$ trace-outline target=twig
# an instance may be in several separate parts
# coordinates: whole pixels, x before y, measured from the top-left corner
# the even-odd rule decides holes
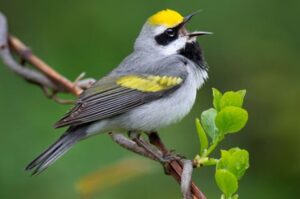
[[[191,191],[191,180],[193,169],[193,164],[191,160],[183,160],[183,168],[181,182],[181,190],[183,195],[185,199],[189,199],[192,198]]]
[[[0,13],[0,57],[3,61],[5,65],[15,73],[30,82],[39,85],[48,96],[57,101],[65,103],[65,101],[61,101],[55,94],[59,92],[66,92],[74,95],[75,96],[79,96],[81,92],[96,81],[92,79],[79,80],[83,77],[81,75],[73,82],[64,77],[31,52],[29,48],[24,45],[20,40],[13,36],[8,35],[8,31],[6,19],[4,15]],[[192,161],[186,159],[183,164],[178,160],[174,160],[164,166],[168,167],[169,174],[175,178],[177,182],[181,183],[181,188],[185,199],[189,199],[191,196],[190,191],[191,191],[193,199],[207,199],[195,184],[191,182],[192,166]],[[109,134],[115,142],[121,146],[138,154],[159,162],[159,160],[145,149],[139,146],[133,141],[121,134],[111,133]],[[150,134],[150,142],[156,146],[159,153],[162,157],[169,152],[160,139],[157,134]],[[14,60],[10,50],[11,50],[21,57],[21,61],[20,64]],[[35,69],[31,69],[24,66],[26,62],[30,63]],[[151,136],[157,138],[156,142],[152,141]]]
[[[160,161],[158,159],[146,150],[143,148],[138,146],[136,142],[135,142],[130,139],[129,139],[122,134],[114,133],[110,132],[109,134],[114,142],[115,142],[124,148],[125,148],[140,155],[142,155],[156,161]]]
[[[168,174],[174,177],[177,182],[181,184],[181,188],[184,198],[185,199],[192,199],[190,198],[199,199],[205,199],[205,197],[193,182],[191,182],[191,178],[193,169],[193,162],[190,160],[183,160],[183,165],[178,161],[172,161],[167,165],[163,165],[167,167],[168,167]],[[160,159],[157,158],[150,153],[148,151],[141,147],[135,142],[129,139],[122,134],[113,133],[109,133],[109,134],[113,140],[121,146],[131,151],[149,158],[156,161],[160,162]],[[165,147],[161,141],[161,140],[158,136],[157,138],[155,138],[159,140],[160,145],[157,145],[160,150],[160,155],[162,159],[164,157],[164,153],[169,152]],[[153,137],[153,134],[149,134],[152,135]]]
[[[78,79],[78,81],[72,82],[60,74],[31,52],[31,50],[22,42],[17,38],[8,34],[8,30],[7,23],[5,16],[0,12],[0,56],[6,66],[15,73],[31,83],[38,85],[43,88],[51,89],[55,93],[64,92],[71,93],[76,96],[78,96],[85,89],[91,86],[95,81],[95,80],[91,78],[82,80]],[[11,51],[15,52],[21,59],[20,63],[14,60]],[[65,101],[53,95],[51,98],[60,103],[64,103]],[[30,63],[34,68],[34,69],[29,68],[24,66],[26,62]]]
[[[19,39],[11,35],[8,36],[9,45],[13,51],[14,50],[19,56],[20,54],[21,58],[33,65],[37,69],[43,73],[43,74],[55,83],[62,87],[62,88],[66,89],[65,91],[69,92],[77,96],[83,91],[73,83],[66,78],[61,75],[57,72],[51,67],[49,66],[43,61],[38,57],[32,53],[30,49],[25,46]]]
[[[170,169],[169,171],[171,176],[172,175],[175,178],[177,182],[182,184],[186,184],[186,182],[182,183],[182,178],[184,178],[184,180],[188,181],[189,177],[191,180],[191,177],[192,173],[186,171],[189,171],[188,168],[184,168],[186,169],[184,174],[190,176],[186,176],[182,177],[183,173],[183,167],[184,167],[180,161],[176,160],[173,161],[171,161],[169,165],[168,165]],[[162,150],[163,155],[168,155],[169,151],[164,144],[157,133],[155,132],[153,132],[149,134],[149,138],[150,142],[151,143],[157,147],[161,152]],[[190,181],[191,185],[191,189],[187,189],[186,187],[181,187],[182,189],[184,188],[183,195],[187,194],[190,190],[194,199],[206,199],[205,195],[201,192],[194,182]],[[193,161],[191,161],[192,166],[193,165]],[[184,166],[188,166],[187,164]]]
[[[38,72],[24,67],[16,62],[13,58],[9,50],[8,41],[7,37],[8,37],[7,29],[7,25],[5,17],[0,13],[0,54],[1,58],[6,66],[18,75],[31,82],[41,85],[43,85],[51,89],[58,90],[60,90],[59,89],[56,84],[51,81],[46,77],[42,74]]]

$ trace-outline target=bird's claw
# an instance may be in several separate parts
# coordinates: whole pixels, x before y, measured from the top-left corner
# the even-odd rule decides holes
[[[182,161],[180,160],[187,158],[181,154],[175,152],[175,150],[170,150],[169,153],[165,154],[163,158],[167,161],[172,162],[170,161],[174,161],[178,160],[176,161]]]
[[[177,161],[181,162],[181,161],[186,158],[184,156],[180,154],[174,153],[174,151],[170,151],[169,153],[164,155],[162,158],[162,159],[161,163],[163,164],[164,172],[166,175],[170,175],[171,171],[170,172],[171,167],[170,169],[170,163],[173,161]]]

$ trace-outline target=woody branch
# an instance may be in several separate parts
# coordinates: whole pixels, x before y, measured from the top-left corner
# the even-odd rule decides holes
[[[96,81],[91,78],[81,80],[85,76],[81,74],[74,82],[69,80],[56,71],[41,59],[32,53],[30,49],[17,38],[8,33],[7,22],[5,16],[0,13],[0,57],[5,65],[13,72],[27,81],[41,87],[47,96],[60,103],[73,103],[69,101],[60,99],[55,95],[61,92],[73,94],[77,98],[83,90],[91,86]],[[177,182],[181,184],[181,188],[184,199],[207,199],[195,184],[191,180],[193,165],[191,160],[174,160],[164,166],[168,168],[169,173]],[[112,140],[121,146],[138,154],[159,162],[159,160],[146,150],[130,139],[121,134],[115,133],[110,133]],[[162,156],[170,150],[165,148],[161,140],[157,137],[158,139],[156,143],[151,143],[157,146],[158,153]],[[13,53],[20,57],[20,62],[16,61],[12,55]],[[32,66],[31,68],[24,66],[27,62]]]

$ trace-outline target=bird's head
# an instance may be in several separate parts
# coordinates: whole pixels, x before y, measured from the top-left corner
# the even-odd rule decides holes
[[[143,27],[136,41],[135,46],[135,50],[149,51],[149,52],[162,54],[163,55],[171,55],[176,54],[180,52],[180,50],[184,49],[187,43],[191,43],[196,41],[196,37],[198,36],[210,34],[209,32],[200,31],[190,32],[185,28],[186,23],[198,12],[196,12],[185,17],[173,10],[167,9],[159,12],[151,16],[147,21]]]

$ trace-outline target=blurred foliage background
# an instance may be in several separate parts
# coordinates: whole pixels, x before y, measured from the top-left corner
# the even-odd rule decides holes
[[[200,91],[192,113],[181,122],[161,130],[161,136],[168,146],[190,158],[194,157],[198,151],[199,144],[193,120],[204,110],[211,106],[211,88],[215,87],[223,91],[230,90],[247,89],[245,106],[250,113],[250,121],[242,133],[230,136],[221,147],[226,149],[236,146],[248,149],[250,153],[250,168],[241,182],[239,192],[241,198],[261,198],[265,199],[294,198],[299,194],[300,178],[300,144],[299,109],[300,93],[299,62],[300,44],[298,19],[300,1],[293,0],[287,2],[278,0],[252,1],[228,0],[220,1],[214,0],[208,1],[194,0],[152,1],[92,0],[83,2],[78,0],[53,1],[15,0],[0,0],[0,9],[8,18],[10,31],[32,48],[35,53],[56,69],[73,80],[84,70],[89,77],[100,78],[116,66],[132,49],[133,43],[143,24],[150,15],[164,8],[172,8],[186,15],[198,9],[205,10],[193,19],[188,28],[215,32],[213,36],[201,37],[199,40],[206,54],[206,58],[210,66],[209,80]],[[107,135],[98,136],[80,143],[53,166],[39,176],[32,177],[23,170],[24,166],[56,139],[64,130],[54,130],[51,125],[70,108],[46,99],[38,88],[28,84],[13,74],[1,63],[0,68],[0,119],[1,123],[0,144],[0,198],[16,199],[21,198],[67,199],[81,197],[75,185],[84,177],[96,171],[108,168],[122,159],[136,156],[113,143]],[[153,170],[93,194],[89,198],[181,198],[178,185],[171,178],[164,176],[160,165],[149,161]],[[193,178],[209,198],[219,198],[220,193],[214,183],[213,169],[205,169],[195,170]],[[137,169],[145,164],[132,164]]]

